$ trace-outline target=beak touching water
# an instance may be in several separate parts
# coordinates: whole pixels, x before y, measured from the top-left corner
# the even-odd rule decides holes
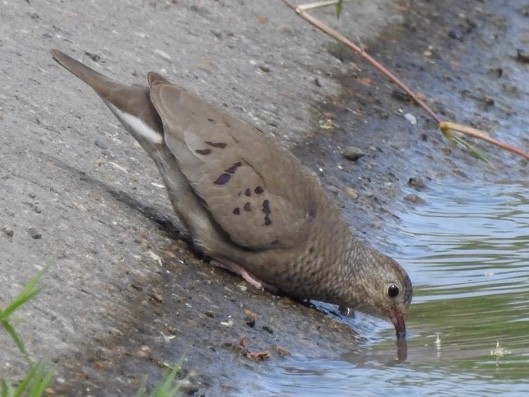
[[[392,313],[391,318],[391,320],[395,328],[397,339],[402,339],[406,337],[406,331],[405,320],[403,312],[397,308],[395,308]]]

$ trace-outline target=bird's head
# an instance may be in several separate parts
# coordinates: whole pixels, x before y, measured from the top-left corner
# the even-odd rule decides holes
[[[354,272],[351,276],[354,281],[348,289],[345,305],[362,312],[390,320],[395,327],[397,338],[404,338],[406,334],[405,316],[412,299],[413,290],[411,281],[405,270],[394,260],[389,257],[367,247],[362,247],[361,252],[356,251],[350,259],[352,262],[349,267]]]

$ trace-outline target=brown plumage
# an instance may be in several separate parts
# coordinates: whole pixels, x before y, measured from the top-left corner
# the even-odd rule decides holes
[[[392,259],[370,248],[352,234],[338,209],[327,197],[318,183],[294,156],[249,124],[239,120],[152,72],[147,75],[148,87],[126,86],[111,80],[57,50],[52,50],[53,59],[93,88],[130,133],[148,153],[159,169],[175,212],[185,224],[195,244],[219,265],[239,274],[254,285],[281,292],[296,298],[321,300],[386,318],[393,322],[398,338],[405,335],[404,316],[413,296],[411,282],[405,271]]]

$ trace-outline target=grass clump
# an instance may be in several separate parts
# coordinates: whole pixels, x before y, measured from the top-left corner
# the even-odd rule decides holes
[[[30,357],[21,338],[16,331],[12,323],[13,314],[19,310],[37,295],[42,289],[40,282],[43,275],[47,270],[49,266],[46,266],[31,278],[17,295],[9,301],[5,308],[0,308],[0,332],[6,332],[9,336],[20,353],[24,358],[28,365],[28,369],[22,380],[15,382],[0,377],[0,397],[40,397],[48,395],[56,395],[49,388],[54,372],[50,370],[42,363],[34,363]],[[148,394],[143,386],[134,397],[175,397],[181,395],[182,383],[175,379],[180,372],[180,366],[176,365],[168,372],[167,372]]]

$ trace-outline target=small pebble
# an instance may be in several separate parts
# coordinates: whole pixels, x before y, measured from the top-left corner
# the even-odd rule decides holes
[[[483,99],[484,104],[488,106],[494,106],[495,102],[494,99],[488,96],[485,96]]]
[[[450,30],[448,33],[448,37],[455,40],[462,41],[463,41],[463,33],[459,30]]]
[[[423,189],[425,186],[425,184],[422,178],[420,177],[410,177],[408,181],[408,185],[415,187],[417,189]]]
[[[94,143],[95,143],[95,146],[99,147],[99,148],[104,150],[108,149],[108,147],[106,143],[98,139],[96,139]]]
[[[356,161],[362,157],[366,155],[366,153],[359,148],[354,146],[348,146],[343,149],[341,153],[343,157],[347,159],[352,161]]]
[[[496,75],[497,78],[501,78],[502,77],[504,72],[503,68],[499,67],[494,69],[493,70],[493,71]]]
[[[423,52],[423,56],[426,57],[432,57],[433,55],[433,48],[430,46],[428,49]]]
[[[150,295],[150,298],[156,302],[159,303],[163,303],[163,297],[160,293],[156,292],[152,292]]]
[[[355,188],[350,187],[346,188],[346,193],[353,199],[357,199],[359,195],[358,196],[358,192],[354,189]]]
[[[516,60],[521,63],[529,63],[529,52],[519,49],[518,48],[517,53]]]
[[[406,93],[400,90],[396,89],[394,90],[393,90],[391,95],[393,98],[403,102],[409,102],[411,101],[411,97]]]
[[[253,328],[254,327],[256,322],[255,318],[250,318],[252,317],[245,316],[244,319],[245,324],[251,328]]]
[[[410,113],[406,113],[405,112],[404,117],[410,124],[415,125],[417,124],[417,120],[415,116]]]
[[[213,36],[219,40],[223,39],[222,38],[222,32],[221,32],[217,30],[210,30],[210,31],[213,35]]]
[[[404,197],[405,200],[415,204],[423,203],[423,201],[418,195],[414,194],[409,194]]]
[[[29,235],[34,239],[41,239],[43,235],[34,228],[29,228],[28,231]]]
[[[288,350],[288,349],[285,348],[280,346],[276,346],[277,354],[278,352],[279,356],[286,356],[290,354]]]
[[[166,52],[160,49],[155,49],[154,52],[155,54],[168,61],[172,60],[171,59],[171,56]]]
[[[85,50],[85,55],[86,55],[91,58],[94,62],[99,62],[101,60],[101,56],[97,54],[86,51]]]
[[[2,227],[2,229],[1,229],[4,234],[8,237],[10,237],[10,238],[14,236],[14,231],[10,228],[6,227]]]
[[[244,312],[245,316],[248,317],[249,317],[255,320],[258,318],[257,314],[256,314],[250,310],[249,309],[245,309]]]
[[[336,195],[339,195],[340,191],[340,189],[334,186],[330,185],[328,185],[327,188],[328,191]]]

